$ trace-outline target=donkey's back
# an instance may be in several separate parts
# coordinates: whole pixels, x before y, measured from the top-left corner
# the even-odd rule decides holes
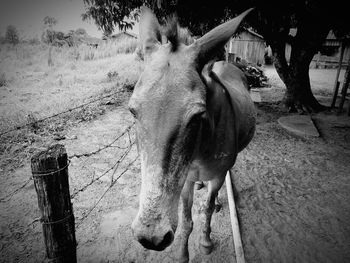
[[[208,132],[205,132],[193,162],[192,170],[198,170],[198,172],[192,173],[191,180],[202,180],[207,181],[219,176],[225,176],[227,170],[231,168],[235,162],[237,154],[247,146],[253,137],[255,129],[255,124],[256,114],[254,105],[249,93],[247,79],[241,70],[232,64],[223,61],[219,61],[214,63],[210,63],[203,69],[202,74],[203,78],[206,83],[208,92],[211,93],[208,97],[207,106],[208,116],[210,125],[206,128]]]

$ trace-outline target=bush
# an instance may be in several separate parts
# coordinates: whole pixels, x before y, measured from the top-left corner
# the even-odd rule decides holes
[[[41,43],[39,39],[36,37],[32,37],[34,38],[31,38],[27,40],[28,44],[33,45],[39,45]]]
[[[87,36],[87,34],[86,30],[82,28],[78,28],[77,31],[76,29],[74,33],[78,35],[85,36]]]
[[[107,74],[108,81],[110,81],[110,82],[114,79],[118,77],[118,73],[115,71],[109,71]]]
[[[19,35],[17,30],[15,26],[9,25],[6,30],[5,41],[13,45],[17,45],[19,42]]]
[[[65,36],[63,32],[57,31],[50,29],[48,29],[43,32],[42,37],[41,37],[43,42],[50,45],[59,46],[63,46],[67,44],[68,44],[65,39]]]

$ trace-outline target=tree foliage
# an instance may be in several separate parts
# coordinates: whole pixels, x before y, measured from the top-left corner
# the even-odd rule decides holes
[[[47,16],[45,17],[44,17],[43,21],[45,26],[51,28],[57,24],[58,22],[56,18],[48,16]]]
[[[19,35],[16,27],[12,25],[8,25],[10,26],[7,26],[5,37],[5,41],[13,45],[17,45],[19,42]]]
[[[56,18],[48,16],[45,16],[43,19],[43,23],[45,28],[42,34],[41,38],[43,42],[47,44],[52,45],[54,44],[56,39],[58,39],[61,35],[52,28],[58,23],[58,22]]]
[[[76,29],[74,33],[78,35],[86,36],[87,34],[86,30],[83,28],[80,28]]]
[[[137,9],[142,5],[142,1],[136,0],[124,0],[119,1],[107,0],[84,0],[86,8],[85,12],[82,16],[82,20],[93,19],[98,27],[103,31],[105,35],[110,35],[114,31],[114,27],[118,26],[119,29],[124,31],[130,29],[134,26],[134,21],[131,20],[137,20],[138,14]]]

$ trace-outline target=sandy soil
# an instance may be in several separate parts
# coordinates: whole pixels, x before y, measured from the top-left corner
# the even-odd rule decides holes
[[[313,139],[307,139],[293,137],[277,125],[277,118],[285,114],[276,103],[271,102],[282,95],[281,88],[263,89],[262,98],[264,102],[257,104],[258,122],[256,134],[250,145],[240,154],[234,169],[234,182],[236,190],[238,211],[247,262],[350,262],[350,256],[350,175],[350,119],[346,116],[336,117],[334,113],[318,114],[312,117],[322,137]],[[176,262],[178,242],[162,252],[147,251],[134,241],[130,229],[130,224],[137,211],[140,182],[138,161],[137,160],[107,193],[89,214],[91,209],[110,186],[112,176],[115,180],[138,154],[134,146],[114,174],[113,170],[76,195],[72,201],[77,225],[76,233],[78,244],[78,262]],[[29,183],[11,197],[0,202],[0,262],[41,262],[46,258],[40,223],[34,220],[40,217],[33,182]],[[132,118],[124,106],[118,106],[89,122],[82,122],[64,132],[66,139],[59,141],[65,145],[69,156],[91,152],[111,142],[131,124]],[[190,240],[190,262],[235,262],[226,191],[224,186],[218,195],[223,206],[221,210],[213,215],[212,236],[216,248],[210,256],[201,256],[198,246],[198,229],[197,220],[199,207],[206,190],[197,191],[193,210],[194,214],[195,228]],[[75,192],[112,167],[123,153],[134,135],[132,130],[129,138],[127,134],[110,147],[94,155],[87,157],[72,157],[69,169],[71,193]],[[1,198],[7,195],[27,181],[30,176],[30,168],[29,159],[25,159],[21,166],[12,167],[9,162],[1,166],[0,188]],[[36,147],[40,148],[55,141],[49,139]]]

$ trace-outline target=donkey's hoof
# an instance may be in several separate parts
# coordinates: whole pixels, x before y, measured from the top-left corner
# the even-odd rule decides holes
[[[208,240],[202,240],[200,241],[200,245],[199,245],[201,253],[206,255],[210,254],[213,250],[214,246],[212,242],[211,243],[210,239]]]

